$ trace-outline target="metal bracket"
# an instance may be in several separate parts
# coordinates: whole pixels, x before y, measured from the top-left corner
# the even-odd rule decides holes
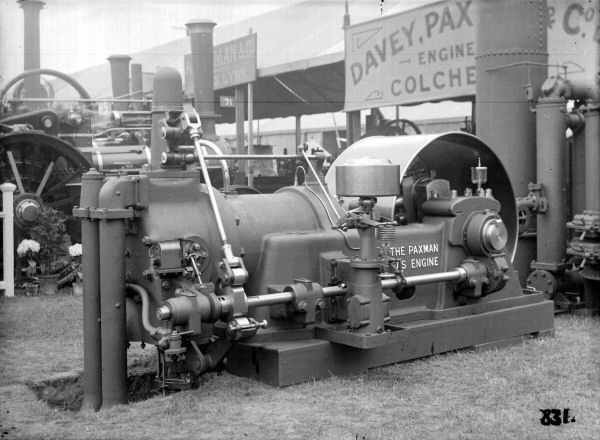
[[[132,207],[128,208],[89,208],[89,218],[102,220],[125,219],[133,219],[137,216],[136,211]]]
[[[92,208],[86,208],[76,207],[74,208],[73,209],[73,216],[77,218],[90,218],[90,209],[94,209]]]

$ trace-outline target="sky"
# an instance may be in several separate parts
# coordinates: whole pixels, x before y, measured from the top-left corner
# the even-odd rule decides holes
[[[41,51],[41,67],[70,73],[105,62],[109,54],[130,54],[185,36],[185,22],[199,18],[211,19],[219,24],[231,23],[299,2],[296,0],[57,0],[45,0],[46,4],[40,15]],[[0,0],[0,86],[23,71],[23,12],[16,0]],[[381,15],[381,5],[385,14],[403,8],[415,7],[433,0],[387,0],[382,3],[378,0],[349,0],[350,12],[355,8],[369,8],[373,10],[373,19]],[[344,0],[321,0],[339,3],[343,6]]]

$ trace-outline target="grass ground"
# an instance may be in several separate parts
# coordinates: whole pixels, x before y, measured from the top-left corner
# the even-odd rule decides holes
[[[0,298],[0,439],[144,439],[148,438],[267,439],[563,439],[600,439],[600,320],[573,316],[556,317],[556,337],[532,340],[507,348],[477,352],[462,351],[374,369],[363,375],[346,378],[335,377],[280,389],[228,374],[207,376],[198,389],[148,399],[98,412],[75,412],[51,406],[37,397],[53,393],[50,383],[76,382],[82,368],[82,298],[59,294],[54,297]],[[542,426],[540,409],[568,408],[573,422],[559,426]],[[148,369],[153,350],[130,349],[129,363],[139,370]]]

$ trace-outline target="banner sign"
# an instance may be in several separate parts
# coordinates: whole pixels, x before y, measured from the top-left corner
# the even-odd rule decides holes
[[[548,26],[549,70],[549,76],[558,74],[564,77],[566,67],[566,77],[570,79],[578,79],[593,81],[600,67],[600,0],[548,0],[548,15],[549,21]],[[565,67],[557,69],[556,65]]]
[[[349,111],[358,109],[428,101],[475,94],[475,50],[472,0],[438,2],[411,11],[348,27],[345,34],[346,87],[345,110]]]
[[[448,0],[430,4],[420,8],[371,21],[347,27],[345,35],[345,111],[467,97],[475,94],[476,73],[475,64],[475,6],[472,0]],[[565,68],[552,68],[558,64],[567,68],[567,78],[593,79],[600,64],[600,0],[548,0],[548,29],[549,75],[565,75]]]
[[[256,80],[257,60],[257,34],[254,33],[247,36],[218,45],[214,47],[214,89],[217,90],[233,86],[249,83]]]

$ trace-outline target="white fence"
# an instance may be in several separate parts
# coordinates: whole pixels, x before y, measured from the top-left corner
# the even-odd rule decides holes
[[[5,183],[0,186],[2,194],[2,202],[3,210],[0,214],[0,218],[3,222],[3,279],[0,283],[0,290],[3,289],[6,297],[14,297],[14,227],[13,196],[16,186],[11,183]]]

